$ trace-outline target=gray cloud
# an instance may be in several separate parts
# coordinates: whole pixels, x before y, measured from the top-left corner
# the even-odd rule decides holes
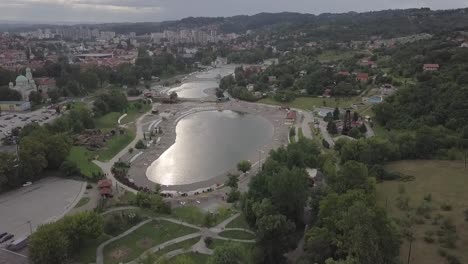
[[[317,14],[327,12],[367,11],[374,10],[420,7],[429,7],[433,9],[444,9],[468,7],[468,0],[335,0],[284,0],[278,1],[262,0],[141,0],[0,0],[0,19],[5,20],[46,22],[56,21],[71,22],[118,22],[159,21],[177,19],[190,16],[227,16],[243,14],[253,14],[261,12],[273,12],[290,11]]]

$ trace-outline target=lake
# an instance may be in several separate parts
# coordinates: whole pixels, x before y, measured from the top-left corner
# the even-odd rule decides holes
[[[273,134],[273,125],[261,116],[230,111],[206,111],[192,114],[180,120],[176,127],[177,138],[175,143],[147,168],[146,174],[149,180],[165,185],[182,185],[209,180],[221,175],[234,168],[239,161],[251,157],[257,157],[257,151],[272,140]],[[256,158],[252,163],[257,162]]]
[[[181,85],[177,87],[173,88],[168,91],[168,94],[175,92],[177,93],[178,97],[185,98],[202,98],[210,96],[210,94],[205,93],[204,90],[212,88],[218,88],[219,84],[215,81],[196,81],[194,82],[190,82],[184,83]]]

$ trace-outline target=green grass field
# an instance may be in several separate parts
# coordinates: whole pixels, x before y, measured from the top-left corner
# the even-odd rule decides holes
[[[235,230],[226,230],[228,231],[224,231],[219,234],[222,238],[223,237],[234,239],[238,239],[247,240],[255,239],[255,235],[252,234],[247,232]]]
[[[88,197],[82,197],[76,205],[75,208],[78,208],[85,205],[86,204],[90,201],[90,198]]]
[[[111,236],[105,234],[96,239],[84,241],[86,242],[80,247],[79,251],[76,255],[76,259],[73,260],[77,262],[78,263],[83,264],[94,263],[96,260],[96,248],[102,243],[111,238]]]
[[[183,241],[179,243],[173,244],[161,250],[154,254],[152,255],[157,258],[157,259],[162,257],[166,254],[172,251],[179,249],[189,249],[200,240],[200,237],[197,237]]]
[[[204,225],[204,222],[206,213],[199,208],[195,206],[185,206],[181,207],[173,208],[171,216],[176,219],[184,221],[195,225],[202,226]],[[216,225],[220,223],[231,216],[237,212],[229,208],[219,208],[214,214],[215,218],[212,225]]]
[[[121,124],[126,124],[134,121],[143,114],[151,110],[151,105],[149,104],[144,104],[142,108],[139,110],[134,107],[133,108],[133,104],[130,104],[130,106],[126,116],[121,120]]]
[[[180,255],[170,259],[171,262],[169,263],[181,263],[200,264],[207,264],[211,256],[198,253],[185,253],[187,254]]]
[[[197,230],[191,228],[165,221],[152,221],[147,223],[128,235],[108,245],[104,248],[104,262],[107,264],[113,264],[123,262],[128,262],[137,258],[146,250],[154,246],[178,237],[192,233],[197,232]]]
[[[357,52],[353,51],[343,51],[327,50],[329,51],[325,51],[320,54],[319,55],[317,59],[321,62],[323,63],[327,62],[331,62],[344,60],[352,58]]]
[[[240,216],[236,218],[232,221],[225,227],[229,228],[241,228],[250,229],[250,228],[244,216],[241,214]]]
[[[134,130],[132,129],[127,129],[125,134],[121,135],[117,135],[108,140],[105,147],[101,149],[96,152],[96,155],[98,155],[98,160],[103,161],[107,161],[114,157],[117,154],[124,148],[129,144],[132,142],[136,135]]]
[[[95,127],[99,129],[107,129],[116,127],[118,123],[117,124],[118,119],[122,114],[123,113],[115,112],[111,112],[109,113],[104,115],[98,118],[95,118],[94,123],[95,123]]]
[[[271,98],[265,98],[258,101],[260,103],[268,104],[273,105],[287,105],[291,107],[306,110],[312,110],[316,107],[351,107],[352,104],[356,103],[360,103],[362,100],[358,97],[329,98],[307,97],[299,97],[291,102],[287,103],[279,102]]]
[[[93,173],[97,174],[100,172],[102,172],[100,168],[91,161],[94,157],[95,154],[93,152],[89,151],[84,147],[77,146],[73,146],[70,151],[69,156],[66,158],[69,160],[75,162],[81,171],[82,174],[87,177],[90,178],[92,177]]]
[[[433,224],[436,215],[440,214],[445,219],[451,219],[453,223],[456,227],[458,238],[455,249],[447,249],[448,252],[458,257],[462,263],[468,263],[468,228],[468,222],[464,220],[463,212],[468,209],[468,169],[464,169],[464,163],[458,161],[419,160],[415,161],[403,161],[391,163],[385,166],[390,171],[396,171],[416,178],[412,181],[407,182],[395,181],[381,183],[377,185],[378,203],[393,217],[401,218],[406,212],[399,209],[396,201],[403,189],[409,199],[410,212],[415,212],[414,208],[418,207],[424,200],[425,196],[430,194],[432,198],[430,203],[432,210],[430,215],[431,219],[424,218],[422,223],[417,223],[412,227],[415,235],[415,240],[412,245],[411,263],[420,264],[434,264],[447,263],[445,259],[438,255],[438,251],[441,246],[437,241],[437,235],[435,235],[436,241],[432,244],[428,243],[424,241],[425,231],[432,231],[437,233],[439,226]],[[405,262],[408,255],[409,243],[405,240],[401,248],[401,260]],[[452,206],[452,210],[448,211],[441,210],[442,204],[447,204]]]

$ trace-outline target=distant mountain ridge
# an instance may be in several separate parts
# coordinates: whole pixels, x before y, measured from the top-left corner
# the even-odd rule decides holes
[[[289,12],[275,13],[261,13],[253,15],[241,15],[229,17],[189,17],[179,20],[159,22],[119,23],[89,24],[80,24],[84,26],[123,33],[135,32],[139,35],[166,30],[191,29],[202,27],[215,27],[226,33],[243,33],[249,30],[259,30],[275,28],[281,28],[290,32],[300,31],[309,33],[313,36],[322,37],[330,31],[336,31],[344,37],[349,38],[351,33],[354,37],[365,37],[371,35],[384,35],[389,37],[407,34],[413,34],[425,32],[430,33],[437,33],[441,31],[458,30],[468,30],[468,8],[448,10],[438,10],[434,11],[426,8],[418,9],[388,10],[359,13],[351,12],[338,14],[326,13],[319,15]],[[18,25],[12,28],[10,24],[11,31],[21,31],[47,27],[56,27],[56,25],[28,25],[24,26]],[[1,30],[5,25],[0,25]]]

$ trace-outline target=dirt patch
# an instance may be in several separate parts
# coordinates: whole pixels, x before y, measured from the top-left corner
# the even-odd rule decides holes
[[[151,247],[153,244],[153,239],[146,237],[138,241],[136,242],[138,243],[136,243],[139,248],[141,248],[145,249]]]
[[[131,251],[132,250],[127,247],[119,247],[110,252],[110,257],[115,260],[119,260],[123,259],[128,256],[131,252]]]

